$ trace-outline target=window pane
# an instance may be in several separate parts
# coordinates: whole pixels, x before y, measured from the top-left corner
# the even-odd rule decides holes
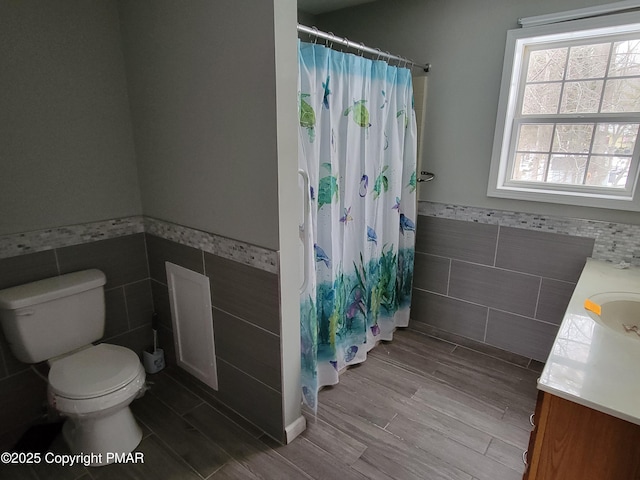
[[[553,125],[525,124],[520,125],[517,148],[518,151],[537,152],[549,152],[550,148],[553,129]]]
[[[564,75],[564,70],[566,62],[567,48],[560,48],[556,49],[540,50],[531,52],[527,72],[526,82],[551,81],[555,81],[562,80]]]
[[[624,79],[611,79],[607,80],[604,93],[602,112],[640,112],[640,78],[626,78]]]
[[[548,155],[525,153],[517,153],[515,157],[514,169],[512,177],[512,180],[529,181],[534,181],[543,182],[548,156]]]
[[[596,23],[566,22],[562,25],[532,27],[510,32],[506,50],[490,173],[489,196],[546,201],[569,204],[637,210],[640,193],[631,188],[640,182],[640,92],[640,20],[621,21],[623,15],[600,17]]]
[[[587,161],[587,156],[567,155],[552,155],[547,178],[547,182],[551,183],[572,184],[583,184],[585,169]]]
[[[590,162],[586,180],[587,185],[618,188],[625,188],[631,162],[631,157],[605,157],[593,156]]]
[[[607,64],[609,57],[610,43],[571,47],[570,51],[567,72],[567,79],[579,79],[602,78],[605,76]]]
[[[593,124],[557,124],[552,149],[553,153],[588,153],[590,148],[592,133],[594,128]]]
[[[639,124],[610,124],[598,124],[596,128],[592,153],[608,154],[629,155],[633,153],[638,132]]]
[[[603,84],[603,80],[589,80],[591,81],[566,82],[564,89],[560,113],[594,113],[598,111]]]
[[[561,83],[546,83],[544,84],[538,84],[526,85],[523,102],[522,115],[533,114],[556,114],[557,112],[561,88]]]
[[[640,75],[640,40],[634,40],[632,41],[615,42],[613,53],[611,60],[611,64],[609,72],[609,76],[615,76]]]

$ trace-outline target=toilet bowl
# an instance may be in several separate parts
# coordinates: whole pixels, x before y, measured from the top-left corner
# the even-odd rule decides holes
[[[127,348],[108,344],[99,344],[50,362],[50,369],[48,379],[48,401],[61,415],[68,417],[63,428],[63,435],[72,453],[94,453],[92,466],[107,464],[107,453],[128,453],[135,449],[142,437],[142,431],[136,422],[129,408],[131,402],[143,394],[146,374],[136,354]]]
[[[106,453],[128,454],[136,448],[143,435],[129,408],[129,404],[145,391],[145,371],[136,353],[124,347],[104,343],[96,345],[91,344],[103,337],[105,322],[104,286],[107,280],[103,272],[93,269],[58,276],[6,289],[0,291],[0,324],[8,341],[11,351],[18,360],[32,364],[47,361],[50,367],[48,378],[48,399],[50,404],[67,419],[63,428],[63,435],[72,453],[92,454],[93,465],[104,465],[115,457]]]

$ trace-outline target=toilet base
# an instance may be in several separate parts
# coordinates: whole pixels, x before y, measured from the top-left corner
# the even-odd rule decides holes
[[[94,454],[93,458],[99,460],[89,466],[101,466],[113,462],[113,456],[107,456],[108,453],[126,454],[132,452],[138,445],[142,438],[142,431],[132,415],[130,408],[126,406],[110,415],[95,417],[88,416],[78,417],[69,416],[63,427],[63,436],[72,453]]]

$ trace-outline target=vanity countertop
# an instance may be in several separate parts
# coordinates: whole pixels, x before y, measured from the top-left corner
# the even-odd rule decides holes
[[[640,425],[640,338],[632,331],[627,337],[612,331],[593,320],[584,307],[585,300],[595,294],[605,292],[631,292],[640,293],[640,267],[621,269],[612,264],[592,259],[588,259],[574,291],[550,353],[538,383],[538,389],[625,420]]]

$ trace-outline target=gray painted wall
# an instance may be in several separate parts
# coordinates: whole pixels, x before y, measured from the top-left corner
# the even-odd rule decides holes
[[[261,0],[190,0],[188,8],[174,0],[121,0],[118,4],[120,8],[134,132],[144,213],[150,216],[276,250],[278,246],[278,205],[274,30],[274,3]]]
[[[316,21],[316,16],[312,14],[299,10],[297,10],[297,22],[307,26],[311,26],[315,25]]]
[[[176,0],[152,1],[66,0],[62,2],[32,1],[0,3],[0,85],[0,166],[0,235],[142,214],[152,216],[273,249],[278,248],[278,224],[276,116],[273,3],[254,0],[216,2],[193,0],[187,9]]]
[[[69,0],[54,2],[43,0],[0,2],[0,140],[0,235],[141,214],[141,207],[116,3],[106,0]]]
[[[432,62],[432,71],[429,76],[423,168],[436,173],[438,179],[421,187],[420,199],[434,202],[581,218],[605,220],[636,224],[640,223],[638,213],[491,198],[487,197],[486,193],[507,30],[517,28],[517,18],[562,11],[611,2],[603,0],[381,0],[370,4],[316,17],[317,27],[351,39],[422,62]]]

